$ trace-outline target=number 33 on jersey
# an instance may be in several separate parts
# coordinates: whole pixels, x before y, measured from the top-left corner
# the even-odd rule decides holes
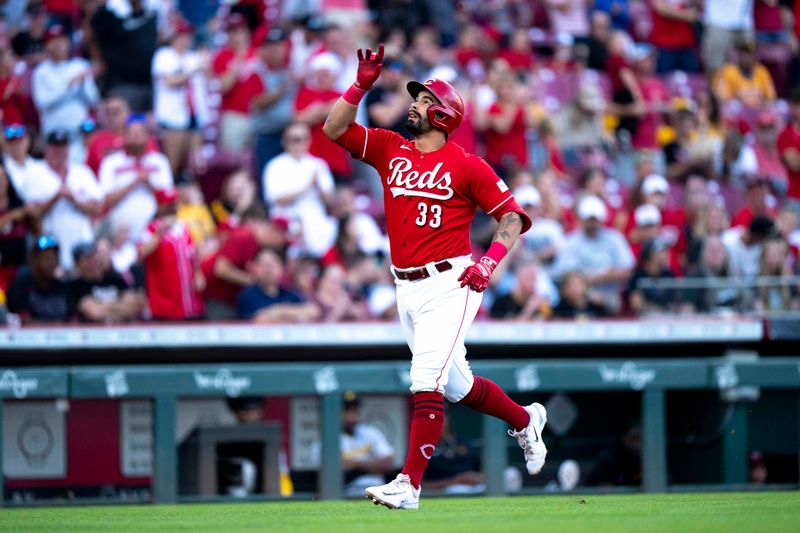
[[[510,211],[518,212],[523,220],[523,233],[529,229],[531,222],[527,215],[516,202],[505,184],[481,158],[467,153],[458,145],[448,142],[437,151],[424,153],[417,150],[414,143],[394,132],[352,124],[335,142],[350,152],[352,156],[373,166],[379,172],[384,190],[384,201],[393,265],[401,269],[421,266],[429,262],[471,254],[470,226],[478,207],[498,220],[504,214]]]

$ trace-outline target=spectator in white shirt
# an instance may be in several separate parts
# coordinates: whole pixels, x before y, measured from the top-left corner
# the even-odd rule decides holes
[[[70,160],[77,162],[85,161],[85,156],[79,127],[89,116],[89,109],[99,101],[99,93],[94,81],[92,68],[89,62],[82,58],[70,58],[70,40],[62,25],[55,25],[47,30],[45,41],[48,58],[35,68],[32,77],[32,96],[40,117],[42,132],[47,135],[57,129],[67,131],[70,137]]]
[[[54,130],[46,136],[47,143],[44,162],[34,167],[29,177],[25,192],[26,201],[31,205],[32,212],[40,219],[42,232],[54,236],[60,244],[59,250],[61,267],[68,273],[73,267],[73,258],[72,249],[76,244],[94,240],[92,217],[99,215],[103,207],[103,193],[94,175],[85,164],[69,162],[69,133],[64,130]]]
[[[289,221],[290,231],[299,236],[305,250],[313,257],[320,257],[331,248],[336,238],[337,230],[337,222],[327,213],[326,202],[334,191],[334,181],[327,163],[323,160],[308,153],[311,140],[309,127],[303,123],[293,123],[286,128],[283,135],[284,152],[274,158],[265,166],[263,174],[263,186],[265,201],[273,218],[284,218]]]
[[[160,48],[153,57],[152,72],[154,87],[154,105],[155,117],[162,130],[161,138],[165,155],[169,159],[173,175],[177,176],[186,167],[191,150],[199,146],[201,139],[199,131],[207,119],[205,94],[206,84],[201,55],[191,49],[194,28],[181,18],[175,25],[175,33],[169,45]]]
[[[132,115],[128,120],[125,131],[124,150],[114,152],[105,157],[101,163],[99,177],[100,185],[107,196],[106,203],[110,211],[109,216],[112,226],[118,230],[128,229],[128,241],[136,242],[144,229],[155,216],[157,206],[154,194],[156,190],[170,189],[174,187],[173,178],[168,159],[162,153],[147,149],[150,134],[143,115]]]
[[[24,125],[14,124],[4,128],[4,136],[5,142],[4,147],[3,162],[12,185],[20,198],[25,202],[25,193],[27,185],[32,168],[42,162],[31,157],[29,153],[30,147],[30,137]]]
[[[760,269],[760,261],[762,250],[762,244],[767,238],[776,234],[774,223],[767,217],[754,217],[747,228],[739,226],[726,230],[722,235],[722,241],[728,253],[728,272],[732,277],[750,279],[757,277]]]
[[[604,226],[608,214],[604,202],[594,195],[587,195],[582,198],[577,207],[577,214],[580,221],[580,227],[568,235],[563,245],[559,250],[554,272],[559,278],[569,271],[577,271],[586,276],[586,280],[595,294],[593,301],[603,301],[604,307],[612,313],[618,313],[621,308],[621,294],[631,275],[636,262],[629,245],[622,234],[618,230]]]

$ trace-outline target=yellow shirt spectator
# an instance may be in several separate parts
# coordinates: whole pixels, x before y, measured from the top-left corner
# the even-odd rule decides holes
[[[737,99],[747,106],[758,107],[766,102],[773,101],[776,97],[776,93],[771,75],[765,66],[759,63],[753,64],[751,74],[748,78],[736,63],[728,63],[719,70],[714,81],[714,93],[720,100]]]

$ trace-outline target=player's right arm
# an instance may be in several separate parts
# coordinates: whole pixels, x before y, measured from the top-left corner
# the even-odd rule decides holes
[[[373,53],[368,47],[364,53],[360,48],[357,53],[359,61],[357,76],[357,81],[337,100],[327,118],[323,127],[323,131],[330,139],[335,140],[341,136],[355,121],[359,102],[377,80],[381,71],[384,52],[384,45],[380,44],[377,53]]]

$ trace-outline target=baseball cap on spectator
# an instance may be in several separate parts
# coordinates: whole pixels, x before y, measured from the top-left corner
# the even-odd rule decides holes
[[[340,69],[341,63],[339,59],[331,52],[323,52],[311,58],[309,65],[310,70],[315,72],[321,70],[326,70],[336,72]]]
[[[585,220],[593,218],[604,222],[607,217],[607,209],[602,201],[598,197],[591,195],[587,195],[580,200],[577,209],[577,214],[580,220]]]
[[[648,196],[657,193],[667,194],[669,191],[669,184],[663,176],[656,174],[650,174],[643,180],[641,191],[643,195]]]
[[[775,227],[773,221],[766,217],[760,216],[752,219],[748,227],[748,231],[751,236],[762,239],[771,236],[775,231]]]
[[[642,204],[634,211],[634,219],[637,227],[656,225],[660,224],[662,219],[660,211],[655,205],[649,204]]]
[[[288,39],[288,35],[280,28],[273,28],[266,32],[258,32],[260,33],[254,37],[254,46],[262,46],[285,41]]]
[[[125,124],[130,125],[136,123],[147,123],[147,117],[142,113],[131,113],[127,118]]]
[[[190,34],[194,32],[194,26],[182,17],[178,17],[174,25],[174,29],[175,35]]]
[[[629,55],[631,61],[640,61],[649,58],[653,53],[654,55],[655,50],[652,46],[646,43],[638,43],[632,47]]]
[[[60,37],[68,38],[66,30],[61,24],[54,24],[47,29],[44,38],[45,43],[49,43],[52,39]]]
[[[64,129],[56,129],[47,134],[46,139],[47,144],[69,144],[70,136],[68,131]]]
[[[323,18],[316,16],[308,18],[305,24],[305,28],[310,31],[315,32],[321,32],[326,30],[327,26]]]
[[[26,129],[24,125],[20,124],[10,124],[3,129],[5,140],[19,139],[23,137],[26,133]]]
[[[234,13],[229,14],[225,21],[225,25],[226,31],[231,31],[239,29],[249,29],[248,25],[247,20],[243,14],[234,12]]]
[[[37,238],[33,244],[32,250],[35,252],[44,251],[50,249],[59,249],[59,244],[57,240],[54,236],[50,235],[42,235]]]
[[[76,263],[85,257],[89,256],[95,252],[97,247],[95,243],[87,241],[78,244],[73,247],[72,252],[73,258]]]
[[[344,394],[344,409],[349,409],[356,408],[360,407],[361,403],[360,399],[354,391],[347,390]]]
[[[530,205],[531,206],[541,206],[541,196],[538,190],[532,185],[523,185],[514,190],[514,196],[518,204],[523,207]]]
[[[166,189],[159,189],[155,191],[155,196],[156,202],[159,207],[170,205],[177,202],[178,197],[176,189],[172,188],[168,188]]]
[[[383,68],[397,72],[401,72],[405,71],[406,67],[402,60],[395,58],[387,58],[384,62]]]

